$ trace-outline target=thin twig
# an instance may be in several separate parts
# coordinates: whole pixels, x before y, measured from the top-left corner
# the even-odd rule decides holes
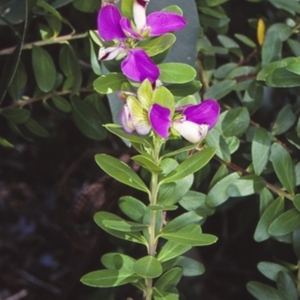
[[[41,46],[54,44],[58,43],[62,43],[70,40],[83,38],[88,36],[88,32],[84,32],[86,33],[78,34],[74,34],[76,35],[71,34],[45,40],[37,41],[29,43],[23,45],[22,50],[30,49],[34,46]],[[17,46],[13,46],[2,50],[0,50],[0,55],[7,55],[12,54],[16,47]]]
[[[27,296],[28,295],[28,291],[25,289],[22,290],[15,294],[5,299],[6,300],[19,300]]]
[[[243,175],[253,175],[244,169],[238,166],[231,162],[227,162],[223,160],[216,156],[213,158],[218,161],[222,164],[227,166],[229,168],[234,171],[240,172]],[[272,191],[280,196],[282,196],[292,201],[293,201],[293,196],[290,194],[273,185],[270,183],[266,182],[266,187]]]
[[[11,105],[4,108],[0,109],[0,113],[5,110],[10,108],[14,108],[23,107],[25,106],[41,100],[46,100],[54,96],[61,96],[71,94],[72,92],[71,90],[67,90],[65,91],[54,91],[48,94],[38,97],[33,97],[26,100],[20,100]],[[78,90],[81,93],[92,92],[95,90],[91,88],[82,88]]]

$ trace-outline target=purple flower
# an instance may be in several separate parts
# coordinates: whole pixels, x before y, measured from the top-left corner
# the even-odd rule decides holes
[[[179,30],[186,26],[186,19],[180,15],[170,12],[154,12],[146,16],[146,7],[149,1],[145,0],[135,0],[133,6],[133,10],[134,26],[131,26],[131,22],[126,18],[122,18],[121,23],[124,32],[129,36],[135,38],[141,38],[149,36],[160,36],[166,33],[174,31]]]
[[[216,124],[220,113],[220,107],[217,101],[210,99],[202,102],[202,103],[195,105],[190,105],[182,107],[179,107],[175,110],[180,113],[176,115],[173,119],[173,123],[171,125],[170,118],[170,110],[166,109],[158,104],[153,104],[149,112],[149,119],[152,127],[156,133],[164,138],[168,137],[168,131],[171,126],[176,132],[187,140],[192,143],[198,143],[206,137],[208,131]]]
[[[130,79],[141,83],[146,77],[152,83],[156,81],[160,75],[159,67],[150,59],[148,55],[143,49],[137,48],[138,42],[148,36],[159,36],[169,32],[181,29],[186,25],[186,21],[184,17],[170,12],[155,12],[146,17],[146,8],[148,1],[142,0],[135,0],[133,7],[134,24],[128,19],[122,16],[118,8],[112,5],[106,5],[99,11],[98,18],[98,31],[101,38],[107,42],[116,41],[115,45],[107,47],[101,47],[98,56],[99,60],[104,60],[121,59],[125,58],[121,65],[122,72]]]
[[[120,24],[122,17],[117,7],[111,5],[107,5],[101,9],[98,15],[98,31],[100,36],[103,40],[108,42],[116,39],[119,42],[114,46],[105,48],[101,47],[99,53],[99,60],[106,60],[119,59],[125,58],[121,65],[122,72],[130,79],[135,81],[140,82],[147,78],[152,82],[156,81],[160,75],[160,71],[156,64],[152,61],[144,50],[140,49],[131,49],[127,42],[127,38]]]

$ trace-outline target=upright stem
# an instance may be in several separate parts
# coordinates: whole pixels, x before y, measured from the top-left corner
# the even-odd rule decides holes
[[[152,256],[156,256],[156,252],[157,244],[155,230],[157,212],[151,210],[150,214],[149,235],[149,242],[148,255]],[[151,177],[150,194],[150,198],[149,200],[151,205],[155,205],[157,203],[158,187],[158,176],[157,174],[153,172]],[[161,140],[154,138],[154,150],[152,156],[153,162],[158,163],[159,161],[159,154],[161,146],[162,145]],[[153,282],[152,278],[147,278],[146,281],[146,291],[144,299],[147,300],[151,300],[152,298],[152,288]]]

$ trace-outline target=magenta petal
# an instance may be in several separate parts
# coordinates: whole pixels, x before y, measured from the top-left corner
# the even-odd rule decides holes
[[[129,51],[127,56],[125,60],[121,63],[121,68],[124,74],[130,79],[139,82],[141,82],[147,79],[152,83],[156,81],[160,75],[159,69],[155,63],[150,59],[145,51],[140,49],[135,49],[130,51]]]
[[[121,16],[120,12],[117,7],[116,7],[112,5],[107,5],[100,10],[98,14],[98,30],[100,37],[106,41],[110,41],[114,39],[125,39],[126,37],[120,25]]]
[[[209,129],[213,127],[217,121],[219,117],[220,111],[220,107],[217,101],[212,99],[208,99],[197,105],[193,105],[188,107],[184,109],[183,113],[185,116],[187,121],[190,121],[195,123],[199,125],[204,124],[205,124],[209,125]]]
[[[155,132],[160,136],[165,139],[169,138],[168,137],[169,129],[172,123],[170,117],[170,109],[159,105],[159,104],[154,103],[151,107],[149,111],[149,119],[152,127]]]
[[[120,25],[123,31],[126,35],[137,39],[141,37],[137,34],[137,33],[133,31],[131,27],[130,20],[128,18],[122,17],[120,23]]]
[[[147,17],[147,25],[151,28],[150,32],[150,36],[159,36],[169,32],[175,31],[183,28],[186,24],[186,19],[183,17],[177,14],[169,12],[156,12],[149,14]]]

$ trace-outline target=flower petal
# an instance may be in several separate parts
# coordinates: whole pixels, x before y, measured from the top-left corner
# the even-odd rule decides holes
[[[137,82],[141,82],[147,79],[152,83],[156,81],[160,75],[159,69],[155,63],[150,59],[145,51],[140,49],[136,49],[129,51],[127,58],[121,63],[121,68],[124,74],[129,78]]]
[[[116,7],[112,5],[106,5],[99,11],[98,16],[98,30],[100,37],[106,41],[110,41],[114,39],[119,39],[121,40],[126,38],[126,36],[122,30],[121,26],[120,25],[121,16],[120,12],[117,7]]]
[[[146,19],[147,25],[151,28],[149,36],[159,36],[169,32],[175,31],[183,28],[186,24],[187,23],[185,18],[177,14],[169,12],[154,12],[150,14],[149,14]]]
[[[209,129],[210,129],[214,126],[217,121],[219,117],[220,111],[220,107],[217,101],[212,99],[208,99],[197,105],[193,105],[188,107],[183,110],[183,114],[185,115],[187,121],[190,121],[195,123],[199,125],[204,124],[205,124],[209,125]]]
[[[149,111],[149,119],[152,127],[155,132],[160,136],[165,139],[168,139],[169,129],[170,128],[172,123],[170,117],[170,109],[159,105],[159,104],[154,103],[151,107]]]
[[[127,99],[127,102],[129,110],[131,117],[132,123],[135,129],[139,134],[144,135],[148,134],[150,132],[151,128],[148,117],[148,111],[144,109],[140,102],[134,97],[130,95]]]
[[[99,50],[98,59],[101,60],[111,60],[117,58],[121,59],[122,58],[126,55],[126,51],[123,48],[119,47],[110,47],[106,48],[102,47]]]
[[[133,6],[133,17],[136,28],[138,33],[141,33],[146,25],[146,7],[148,3],[148,1],[142,0],[135,0]]]
[[[123,31],[126,35],[126,36],[131,37],[137,39],[141,38],[140,37],[137,33],[133,31],[131,27],[130,20],[128,18],[122,17],[120,23],[120,25]]]
[[[174,121],[173,124],[173,128],[183,137],[187,140],[192,143],[198,143],[203,139],[206,137],[208,130],[208,125],[197,125],[197,124],[190,121],[186,121],[183,119],[179,119],[181,120]]]
[[[129,109],[127,102],[123,107],[121,111],[120,120],[121,124],[126,132],[128,133],[132,133],[134,130],[134,126],[133,126],[131,117]]]

